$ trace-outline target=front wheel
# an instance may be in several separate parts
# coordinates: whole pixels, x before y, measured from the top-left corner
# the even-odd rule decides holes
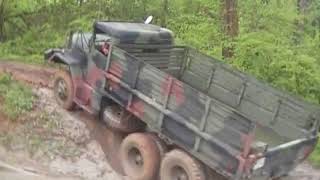
[[[71,110],[75,107],[74,98],[74,88],[71,76],[69,72],[65,71],[60,71],[55,75],[54,88],[54,92],[55,98],[58,104],[62,107],[67,110]]]
[[[161,180],[204,180],[206,179],[204,171],[200,163],[195,159],[190,156],[186,153],[180,150],[173,150],[166,155],[161,164],[160,177]]]

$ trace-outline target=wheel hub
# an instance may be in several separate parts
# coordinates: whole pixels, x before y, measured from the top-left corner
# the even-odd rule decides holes
[[[143,159],[141,155],[137,155],[136,158],[136,165],[141,166],[143,166]]]
[[[173,180],[189,180],[188,176],[186,172],[183,168],[176,166],[178,167],[174,167],[172,171],[172,176],[170,177],[173,177]]]
[[[56,90],[57,94],[59,98],[59,99],[63,100],[63,101],[67,99],[67,93],[66,82],[65,84],[64,80],[60,79],[57,83]]]
[[[131,149],[133,150],[130,150],[129,154],[129,158],[133,167],[135,167],[136,170],[142,169],[144,165],[144,162],[143,157],[139,150],[135,148]]]
[[[103,113],[103,119],[105,122],[112,121],[113,123],[120,124],[121,122],[121,115],[122,111],[118,108],[115,106],[108,106],[110,107],[106,107]]]

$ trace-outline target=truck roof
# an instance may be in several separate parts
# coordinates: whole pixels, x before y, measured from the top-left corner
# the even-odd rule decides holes
[[[170,46],[173,42],[173,33],[169,30],[155,25],[139,23],[121,22],[113,22],[99,21],[94,24],[94,32],[97,34],[106,34],[115,39],[119,41],[120,44],[170,44]]]

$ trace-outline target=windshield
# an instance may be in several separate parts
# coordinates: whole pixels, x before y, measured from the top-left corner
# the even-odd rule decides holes
[[[105,42],[109,42],[111,41],[111,37],[106,34],[96,34],[95,43],[96,46],[100,46],[104,44]]]
[[[89,47],[89,45],[92,40],[92,33],[88,33],[76,32],[77,33],[73,33],[72,38],[70,43],[71,43],[69,47],[71,48],[75,48],[88,49]],[[94,41],[94,44],[96,48],[101,46],[102,45],[106,42],[110,42],[111,38],[108,35],[104,34],[96,34],[96,37]]]

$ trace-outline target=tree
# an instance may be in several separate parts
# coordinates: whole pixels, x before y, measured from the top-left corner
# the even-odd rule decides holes
[[[167,19],[169,8],[168,10],[169,6],[169,0],[163,0],[163,8],[161,18],[161,26],[166,27],[167,25]]]
[[[311,0],[298,0],[298,8],[299,12],[305,14],[303,13],[307,13],[308,7],[309,9],[310,1]]]
[[[310,6],[311,2],[311,0],[298,0],[297,3],[297,8],[301,18],[297,21],[297,31],[295,36],[296,44],[300,44],[303,38],[303,35],[304,33],[307,20],[308,10]]]
[[[234,53],[234,45],[230,44],[238,35],[239,33],[239,21],[237,9],[237,0],[223,0],[223,16],[224,32],[226,36],[226,41],[228,42],[224,44],[223,51],[222,53],[224,58],[229,58],[233,57]]]
[[[5,39],[4,36],[5,34],[4,33],[5,17],[6,17],[5,14],[6,0],[2,0],[1,2],[0,0],[0,42],[4,40]]]

